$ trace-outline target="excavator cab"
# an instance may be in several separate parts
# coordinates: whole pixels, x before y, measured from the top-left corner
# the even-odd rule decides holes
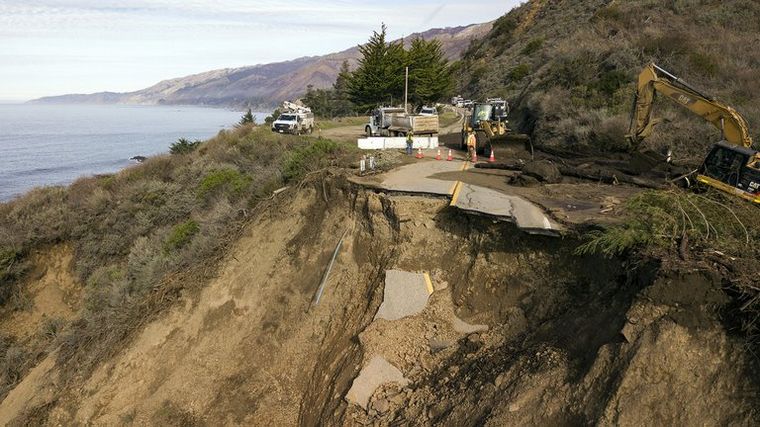
[[[724,141],[722,141],[714,145],[698,172],[697,178],[700,182],[737,195],[747,200],[760,204],[760,171],[757,151],[748,148],[732,145]]]
[[[715,144],[697,172],[696,180],[701,183],[750,201],[760,205],[760,154],[753,148],[753,141],[749,133],[747,122],[738,111],[694,87],[653,63],[649,63],[640,73],[637,83],[637,88],[631,120],[629,139],[633,144],[633,148],[638,148],[639,143],[652,132],[657,120],[652,117],[655,95],[661,94],[681,107],[685,108],[707,121],[721,132],[722,141]]]

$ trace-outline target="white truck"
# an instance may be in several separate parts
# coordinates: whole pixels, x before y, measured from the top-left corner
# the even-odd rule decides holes
[[[279,117],[272,124],[272,132],[283,133],[298,135],[305,134],[311,134],[314,128],[314,115],[310,108],[290,102],[284,101],[282,107],[282,111]]]
[[[403,108],[387,107],[382,107],[374,110],[369,118],[369,122],[365,127],[365,132],[368,137],[380,136],[389,137],[404,136],[411,132],[418,136],[423,135],[433,135],[439,133],[439,122],[437,114],[433,116],[427,115],[414,115],[406,113]]]

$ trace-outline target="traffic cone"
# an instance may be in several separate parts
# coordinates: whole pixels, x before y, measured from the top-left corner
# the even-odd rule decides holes
[[[495,157],[494,150],[495,149],[491,148],[490,156],[488,162],[491,163],[495,163],[496,161]]]
[[[447,161],[452,161],[453,159],[452,151],[450,148],[448,151]]]
[[[439,148],[436,155],[435,160],[439,160],[443,159],[441,157],[441,152],[440,148]]]
[[[472,163],[476,163],[478,161],[477,156],[477,150],[473,150],[473,152],[471,160]]]
[[[422,152],[421,148],[418,148],[418,151],[415,158],[420,159],[424,158],[424,154]]]

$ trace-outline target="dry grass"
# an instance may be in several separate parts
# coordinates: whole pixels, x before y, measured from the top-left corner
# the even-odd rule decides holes
[[[597,116],[596,122],[604,123],[611,118],[620,121],[629,115],[632,99],[634,78],[645,64],[653,60],[691,83],[737,108],[748,120],[752,129],[760,129],[760,112],[756,84],[760,75],[760,51],[746,48],[755,44],[760,24],[760,3],[748,0],[731,1],[707,0],[644,1],[628,2],[601,0],[556,0],[546,2],[533,20],[527,23],[534,2],[527,3],[500,19],[486,38],[473,44],[460,65],[459,85],[462,92],[478,99],[504,94],[513,104],[513,120],[522,132],[531,133],[538,143],[552,145],[581,145],[602,146],[611,150],[623,149],[625,144],[612,141],[599,144],[596,126],[588,130],[588,116]],[[712,127],[690,113],[664,100],[657,105],[656,115],[668,119],[646,143],[651,148],[673,147],[679,161],[698,162],[720,136]]]
[[[39,335],[42,344],[27,348],[11,343],[0,347],[0,392],[15,384],[41,351],[52,345],[60,347],[58,362],[71,377],[86,377],[98,364],[118,351],[139,327],[167,307],[185,290],[202,286],[254,207],[270,196],[272,191],[317,169],[341,162],[353,153],[348,147],[330,141],[278,135],[262,127],[242,126],[219,134],[193,150],[171,155],[158,156],[113,175],[80,179],[68,187],[41,188],[0,207],[0,304],[11,304],[30,266],[29,253],[50,244],[64,242],[75,248],[74,268],[80,281],[86,283],[84,309],[80,317],[67,326],[59,322],[44,325]]]

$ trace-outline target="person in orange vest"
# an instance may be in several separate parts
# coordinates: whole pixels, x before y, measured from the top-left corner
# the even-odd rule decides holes
[[[477,142],[476,135],[472,132],[468,132],[466,143],[468,151],[468,160],[471,161],[476,150]]]

